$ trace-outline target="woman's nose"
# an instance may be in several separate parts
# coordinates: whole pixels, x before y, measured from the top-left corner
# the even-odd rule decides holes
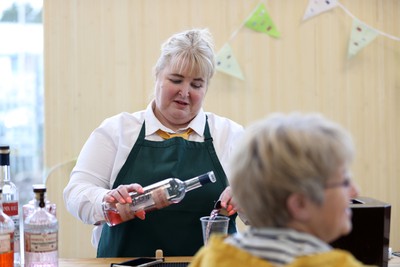
[[[357,198],[355,197],[359,196],[360,192],[360,187],[353,181],[350,186],[350,197],[353,198]]]
[[[180,89],[179,94],[183,97],[187,97],[189,95],[190,85],[184,84],[180,87]]]

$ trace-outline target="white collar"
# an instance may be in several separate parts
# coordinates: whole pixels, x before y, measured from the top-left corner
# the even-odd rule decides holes
[[[159,129],[168,132],[172,133],[176,132],[172,130],[165,126],[159,121],[155,115],[153,110],[153,106],[154,100],[152,100],[148,105],[146,109],[144,117],[145,119],[146,124],[145,135],[148,136],[153,134]],[[183,131],[184,131],[189,128],[192,128],[199,136],[203,136],[205,125],[206,117],[203,108],[201,108],[195,118],[191,121],[187,127],[178,130],[178,132]]]

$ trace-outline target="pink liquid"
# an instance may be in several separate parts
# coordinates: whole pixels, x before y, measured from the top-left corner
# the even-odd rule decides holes
[[[210,214],[210,220],[214,220],[218,215],[220,211],[220,209],[213,209],[211,213]]]
[[[215,208],[215,210],[214,208],[210,214],[210,220],[207,225],[206,230],[206,240],[208,240],[210,234],[212,221],[215,220],[215,219],[218,215],[221,209]]]
[[[111,210],[107,210],[106,213],[107,218],[109,222],[112,226],[122,223],[123,221],[119,213],[116,212]]]

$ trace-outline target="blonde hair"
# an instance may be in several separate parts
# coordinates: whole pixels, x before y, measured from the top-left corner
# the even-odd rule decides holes
[[[296,192],[304,194],[316,203],[322,203],[324,187],[328,178],[332,175],[344,164],[350,164],[354,154],[354,147],[350,136],[342,127],[318,114],[306,114],[294,113],[287,115],[277,113],[256,123],[247,129],[243,142],[236,152],[232,160],[232,180],[231,184],[234,197],[252,225],[258,227],[285,227],[290,218],[286,208],[286,201],[289,195]]]
[[[167,65],[171,65],[172,69],[177,71],[181,74],[183,70],[188,70],[190,74],[199,75],[206,78],[208,82],[212,77],[215,72],[215,61],[214,46],[211,33],[206,29],[193,29],[177,33],[170,37],[161,47],[161,54],[154,68],[154,72],[156,77]]]

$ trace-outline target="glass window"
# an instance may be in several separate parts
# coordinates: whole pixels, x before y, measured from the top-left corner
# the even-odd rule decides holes
[[[0,0],[0,34],[1,38],[0,45],[0,145],[10,145],[11,151],[10,157],[11,173],[11,179],[19,188],[20,204],[26,204],[32,196],[32,183],[42,183],[43,163],[43,124],[44,120],[43,85],[43,36],[42,13],[43,0]]]

